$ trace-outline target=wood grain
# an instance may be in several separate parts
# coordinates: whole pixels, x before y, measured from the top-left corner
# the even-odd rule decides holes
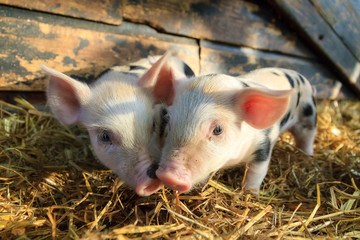
[[[127,20],[147,24],[164,32],[193,37],[199,39],[205,39],[237,45],[244,45],[252,48],[261,49],[309,58],[314,57],[298,39],[296,34],[290,32],[286,29],[268,4],[264,1],[250,1],[238,0],[234,1],[220,0],[213,1],[209,0],[188,0],[184,1],[172,0],[156,1],[158,0],[123,0],[123,17]]]
[[[201,42],[201,67],[200,74],[219,73],[229,74],[230,75],[235,76],[247,73],[252,70],[264,67],[278,67],[292,69],[297,71],[306,77],[317,90],[316,98],[323,98],[336,97],[340,98],[349,97],[355,98],[355,96],[349,91],[343,88],[339,95],[337,94],[340,89],[341,85],[331,73],[319,62],[307,60],[291,57],[287,57],[277,54],[260,51],[244,47],[240,47],[226,46],[203,40]]]
[[[172,48],[176,55],[189,64],[195,73],[199,73],[199,60],[198,56],[199,48],[195,40],[161,34],[147,27],[129,23],[123,24],[119,27],[111,26],[52,15],[5,7],[0,7],[0,44],[4,47],[0,47],[0,90],[33,91],[43,91],[45,87],[45,76],[40,67],[40,63],[58,71],[63,72],[83,81],[92,82],[101,72],[114,65],[123,65],[151,55],[159,55]]]
[[[316,9],[331,27],[342,40],[344,43],[355,56],[359,62],[360,59],[360,15],[356,12],[355,3],[349,1],[337,0],[310,0]],[[356,3],[360,6],[360,0]]]
[[[56,0],[45,0],[47,1],[33,0],[30,1],[26,0],[0,0],[0,3],[12,6],[34,10],[38,10],[46,12],[69,16],[107,23],[117,25],[121,24],[122,20],[122,8],[121,10],[122,0],[104,0],[100,1],[94,0],[78,0],[74,1],[66,0],[68,1]]]
[[[341,40],[308,0],[295,0],[291,1],[283,0],[274,0],[273,3],[281,10],[303,35],[318,53],[320,59],[323,58],[323,61],[327,63],[329,69],[334,69],[341,76],[341,80],[356,92],[360,94],[360,63],[344,44]]]

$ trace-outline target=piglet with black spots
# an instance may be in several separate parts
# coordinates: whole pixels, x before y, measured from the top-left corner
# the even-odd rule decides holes
[[[159,118],[158,104],[171,105],[174,95],[174,88],[171,84],[187,79],[186,74],[193,75],[189,67],[179,59],[171,57],[169,52],[163,56],[141,60],[128,66],[115,66],[98,78],[93,84],[89,85],[75,80],[61,73],[46,67],[41,66],[50,76],[47,92],[48,102],[55,117],[64,124],[68,125],[80,123],[87,128],[95,152],[102,163],[112,170],[129,186],[135,189],[138,195],[145,196],[152,194],[162,187],[162,183],[155,175],[161,152],[161,141],[163,126],[161,114]]]
[[[204,182],[213,171],[241,164],[248,164],[248,170],[245,181],[245,188],[258,193],[261,184],[267,173],[273,147],[281,133],[288,130],[294,134],[296,145],[309,155],[313,155],[313,144],[316,131],[316,109],[311,85],[304,77],[295,71],[277,68],[263,68],[239,77],[233,77],[221,74],[214,74],[202,76],[193,79],[185,85],[177,89],[173,105],[168,109],[169,113],[168,133],[164,143],[160,165],[156,172],[157,177],[169,188],[180,191],[189,191],[195,185]]]

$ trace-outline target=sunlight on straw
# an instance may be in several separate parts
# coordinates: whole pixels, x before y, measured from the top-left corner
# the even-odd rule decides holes
[[[110,239],[228,239],[232,238],[239,239],[324,239],[330,236],[337,239],[354,238],[359,235],[360,211],[359,207],[360,193],[358,186],[359,176],[355,174],[359,172],[360,136],[360,102],[343,102],[336,106],[330,102],[317,106],[319,115],[314,157],[308,157],[294,146],[289,145],[292,140],[285,135],[274,147],[271,163],[259,197],[249,194],[240,189],[244,174],[241,167],[218,172],[211,177],[205,187],[181,194],[165,188],[148,197],[139,197],[93,156],[86,130],[78,127],[65,127],[55,121],[51,114],[36,110],[25,102],[20,101],[24,106],[16,106],[0,102],[0,182],[0,239],[89,239],[93,240]],[[268,203],[277,209],[265,212]],[[115,234],[115,229],[122,229],[123,233]],[[281,207],[281,214],[277,210]]]
[[[179,214],[166,207],[165,206],[166,210],[180,218],[187,221],[191,223],[193,223],[206,229],[210,231],[211,232],[212,232],[216,235],[218,235],[215,230],[202,224],[197,221],[191,219],[185,216]]]
[[[257,222],[266,214],[272,209],[271,205],[269,205],[258,214],[249,222],[237,232],[228,239],[233,240],[237,239],[246,232]]]
[[[335,126],[331,128],[331,131],[334,135],[339,136],[341,133],[341,131],[337,128]]]

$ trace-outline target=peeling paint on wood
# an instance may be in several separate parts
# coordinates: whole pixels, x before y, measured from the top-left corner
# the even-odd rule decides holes
[[[200,74],[219,73],[229,74],[230,75],[235,76],[247,73],[258,68],[267,67],[277,67],[293,69],[297,71],[309,79],[312,85],[316,87],[317,93],[316,97],[321,98],[327,98],[332,97],[333,91],[337,91],[338,83],[339,83],[329,71],[323,66],[319,62],[306,60],[292,57],[287,57],[277,54],[267,52],[259,51],[244,47],[238,47],[226,46],[203,40],[201,42],[201,70]],[[338,97],[341,98],[352,96],[353,95],[344,88]]]
[[[45,76],[38,65],[43,64],[85,82],[91,82],[105,70],[114,65],[126,64],[147,56],[161,54],[170,48],[192,68],[196,74],[201,73],[221,72],[233,75],[241,74],[262,67],[284,67],[296,70],[305,75],[318,88],[318,97],[329,97],[339,84],[332,72],[317,60],[318,56],[313,55],[298,36],[287,28],[286,19],[280,19],[265,1],[249,0],[228,1],[224,0],[190,0],[186,1],[168,0],[161,1],[149,0],[110,0],[98,1],[92,0],[66,1],[50,0],[45,4],[37,0],[33,1],[17,0],[12,1],[0,0],[0,3],[24,8],[45,11],[41,12],[26,10],[0,5],[0,87],[0,98],[10,89],[14,94],[23,91],[44,91],[46,84]],[[353,95],[344,89],[341,93],[340,97]],[[143,24],[122,22],[122,16],[127,20]],[[360,72],[360,62],[352,73]],[[165,33],[160,33],[147,25],[151,26]],[[43,12],[56,13],[64,16],[45,13]],[[119,27],[113,26],[122,23]],[[180,37],[173,34],[185,36]]]
[[[275,14],[265,1],[246,1],[242,0],[232,1],[223,0],[209,1],[190,0],[186,1],[168,0],[163,1],[151,0],[123,0],[123,18],[131,21],[148,24],[164,32],[183,35],[201,39],[205,39],[237,45],[245,45],[253,48],[279,52],[309,58],[314,57],[298,39],[296,35],[286,30]]]
[[[329,69],[334,69],[342,77],[342,81],[352,88],[354,92],[360,93],[360,75],[359,66],[360,64],[349,49],[344,44],[341,40],[308,0],[295,0],[291,1],[283,0],[274,0],[273,2],[288,18],[291,21],[297,26],[305,37],[320,54],[327,63]]]
[[[92,20],[117,25],[121,24],[122,20],[122,8],[121,10],[122,0],[104,0],[100,1],[96,0],[79,0],[73,1],[51,0],[44,1],[32,0],[31,1],[25,0],[0,0],[0,4],[4,4],[18,7],[23,8],[27,8],[33,10],[37,10],[63,15]]]
[[[360,60],[360,17],[359,13],[357,13],[354,5],[356,4],[360,6],[360,1],[352,3],[351,1],[337,0],[310,0],[316,9],[337,34],[343,40],[345,45],[347,46],[356,57],[359,62]]]
[[[176,55],[183,59],[197,74],[199,71],[198,45],[195,40],[171,36],[165,36],[149,31],[142,31],[143,27],[139,27],[135,24],[124,24],[119,27],[111,27],[102,31],[98,31],[99,26],[92,30],[92,24],[88,23],[83,29],[84,22],[74,19],[69,22],[61,21],[62,17],[37,13],[16,9],[8,8],[7,12],[0,8],[0,27],[1,31],[0,38],[0,44],[4,47],[0,48],[0,90],[45,91],[45,76],[40,67],[40,63],[86,82],[91,82],[104,70],[114,65],[122,65],[150,55],[159,55],[172,48]],[[129,29],[134,29],[131,34],[126,34]],[[77,20],[82,23],[77,25]]]

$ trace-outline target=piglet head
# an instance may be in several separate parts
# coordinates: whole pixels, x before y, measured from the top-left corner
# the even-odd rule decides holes
[[[236,79],[227,76],[219,75],[220,76],[201,77],[186,85],[176,97],[173,105],[169,110],[170,117],[168,134],[166,139],[160,164],[156,174],[163,183],[170,188],[181,191],[188,191],[196,184],[206,180],[211,173],[225,166],[238,164],[237,160],[251,151],[251,146],[245,143],[253,137],[253,130],[267,128],[279,120],[284,114],[288,105],[289,96],[293,91],[274,91],[266,89],[242,88],[237,87]]]
[[[64,124],[68,125],[80,123],[87,128],[95,153],[101,162],[116,173],[126,184],[135,189],[139,196],[147,196],[157,191],[162,185],[161,181],[157,178],[155,172],[157,168],[160,156],[160,148],[154,140],[155,126],[159,124],[154,116],[154,106],[156,102],[171,102],[174,97],[172,68],[168,66],[167,61],[169,54],[165,54],[146,72],[142,78],[138,79],[132,75],[118,72],[114,70],[110,71],[90,86],[44,66],[42,67],[50,76],[47,92],[48,102],[55,117]]]

